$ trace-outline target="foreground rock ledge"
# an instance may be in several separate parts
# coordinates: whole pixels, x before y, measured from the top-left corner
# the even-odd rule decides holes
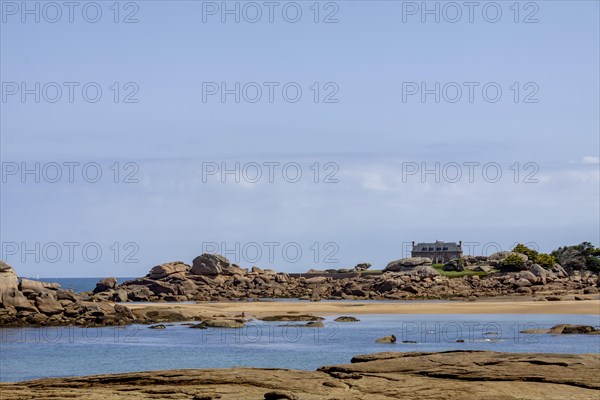
[[[101,399],[113,398],[160,399],[263,399],[267,398],[312,399],[462,399],[598,399],[600,395],[600,354],[573,355],[528,353],[505,353],[478,351],[451,351],[436,353],[404,353],[390,352],[354,357],[351,364],[320,367],[317,371],[246,368],[156,371],[69,378],[55,378],[15,383],[0,383],[0,390],[3,399],[64,398]]]

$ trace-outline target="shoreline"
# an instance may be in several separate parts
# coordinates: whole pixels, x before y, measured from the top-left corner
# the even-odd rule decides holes
[[[379,301],[346,300],[336,301],[280,301],[270,300],[185,303],[181,302],[134,302],[118,303],[107,301],[101,303],[87,302],[82,305],[93,312],[106,313],[115,312],[119,314],[98,321],[86,322],[86,320],[71,319],[60,321],[52,319],[40,322],[35,320],[31,322],[23,321],[0,323],[0,330],[6,328],[39,328],[47,326],[69,326],[86,327],[143,325],[156,323],[201,321],[217,319],[234,320],[261,319],[268,316],[280,316],[309,315],[321,317],[332,316],[378,315],[502,315],[588,315],[600,317],[600,299],[596,294],[585,299],[576,300],[544,301],[529,299],[488,298],[484,300],[467,301],[453,300],[439,301],[401,300]]]
[[[186,315],[221,314],[238,315],[242,313],[259,317],[268,315],[292,313],[311,314],[319,316],[366,314],[573,314],[600,315],[600,299],[595,299],[578,301],[569,300],[556,302],[542,301],[516,301],[512,300],[506,301],[497,300],[493,301],[468,301],[426,302],[412,303],[408,301],[400,303],[396,302],[371,302],[347,300],[342,302],[288,302],[266,301],[242,302],[209,302],[193,304],[161,303],[145,304],[125,303],[132,311],[146,308],[175,309]]]

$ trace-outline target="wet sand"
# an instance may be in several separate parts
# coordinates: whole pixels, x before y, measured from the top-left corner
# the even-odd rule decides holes
[[[516,301],[502,301],[496,300],[475,301],[417,302],[406,301],[392,302],[347,301],[333,302],[313,302],[303,301],[287,302],[277,301],[229,302],[207,302],[195,304],[161,303],[152,303],[151,308],[177,309],[186,314],[238,315],[243,312],[247,316],[261,317],[267,315],[295,313],[325,316],[329,315],[362,314],[583,314],[600,315],[600,299],[576,301],[534,301],[530,300]],[[122,303],[133,309],[146,308],[149,304]]]

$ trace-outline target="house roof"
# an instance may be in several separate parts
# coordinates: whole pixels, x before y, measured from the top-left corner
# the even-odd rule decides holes
[[[432,251],[437,252],[460,252],[461,250],[458,244],[454,242],[449,242],[437,241],[432,243],[424,243],[426,242],[416,244],[413,248],[413,251],[417,252],[421,252],[425,251],[430,252]]]

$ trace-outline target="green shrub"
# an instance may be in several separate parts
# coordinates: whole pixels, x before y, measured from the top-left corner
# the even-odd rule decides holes
[[[513,250],[514,252],[526,255],[533,263],[536,263],[546,269],[550,269],[554,267],[555,261],[555,257],[551,255],[543,253],[539,253],[538,251],[531,249],[522,244],[518,244]]]
[[[538,264],[542,267],[546,269],[551,269],[554,267],[555,261],[555,257],[548,254],[539,253],[533,261]]]
[[[536,257],[539,253],[535,250],[529,248],[522,244],[517,244],[513,250],[512,251],[514,252],[523,254],[527,256],[530,260],[534,261]]]
[[[508,268],[520,269],[524,267],[525,263],[521,257],[519,255],[510,253],[502,262],[503,267]]]

